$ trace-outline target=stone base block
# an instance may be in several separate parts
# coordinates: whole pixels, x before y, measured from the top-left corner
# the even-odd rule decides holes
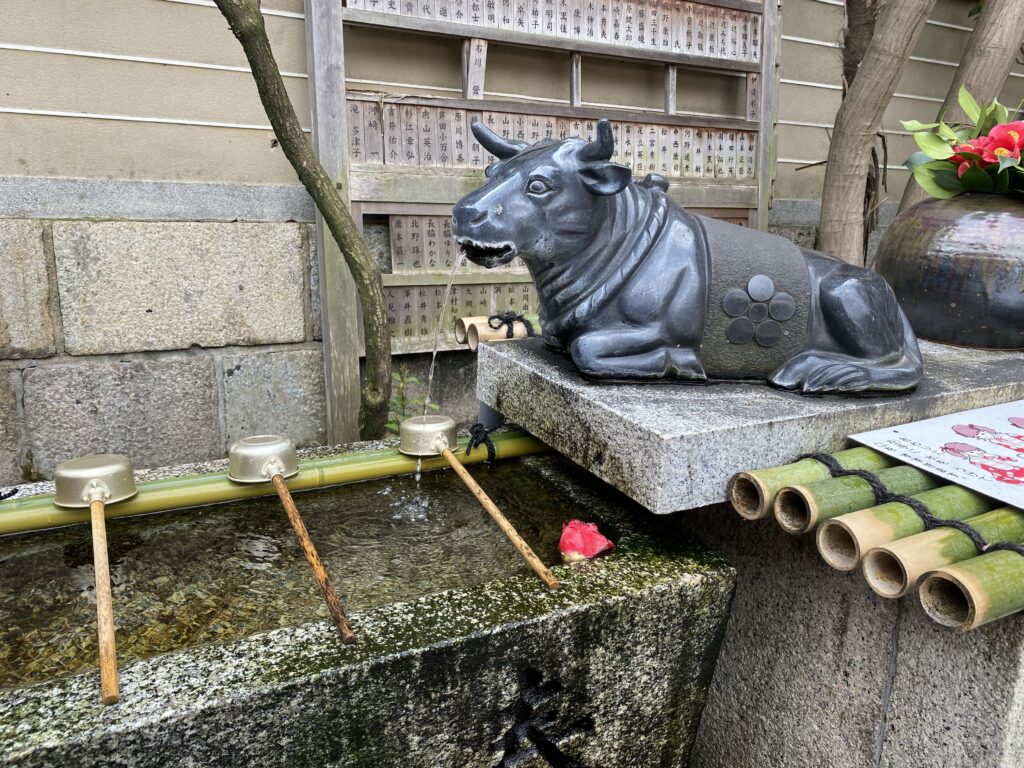
[[[478,357],[477,397],[658,515],[724,501],[728,479],[738,471],[782,463],[803,452],[840,449],[849,434],[1017,399],[1024,398],[1020,353],[973,350],[923,343],[925,378],[914,393],[896,396],[854,397],[810,397],[782,391],[760,384],[614,384],[590,382],[582,378],[569,358],[546,349],[538,339],[482,344]]]

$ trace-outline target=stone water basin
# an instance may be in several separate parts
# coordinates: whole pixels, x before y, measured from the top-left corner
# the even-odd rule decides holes
[[[0,539],[0,766],[89,765],[172,766],[224,765],[353,766],[684,766],[695,734],[728,612],[735,576],[726,563],[553,453],[473,467],[474,474],[542,559],[553,566],[562,522],[571,518],[594,520],[618,544],[613,553],[581,567],[556,567],[562,590],[546,591],[450,471],[388,478],[296,495],[298,505],[360,637],[357,645],[341,645],[276,498],[108,521],[122,702],[106,708],[99,703],[90,540],[85,525]]]

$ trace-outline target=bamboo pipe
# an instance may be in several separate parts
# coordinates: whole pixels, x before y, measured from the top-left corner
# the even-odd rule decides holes
[[[837,570],[852,571],[859,565],[864,554],[875,547],[918,534],[925,530],[925,524],[917,513],[909,506],[900,502],[891,502],[848,513],[823,522],[817,527],[816,540],[819,552],[826,563]],[[974,517],[995,508],[999,503],[960,486],[948,485],[912,496],[927,508],[932,515],[940,519],[961,520]]]
[[[555,590],[560,587],[558,580],[536,555],[494,503],[452,452],[448,447],[442,447],[441,454],[475,497],[529,565],[549,589]]]
[[[497,329],[492,328],[486,323],[472,323],[467,330],[467,343],[470,350],[476,352],[482,342],[510,340],[505,324]],[[510,339],[521,339],[529,336],[526,324],[516,320],[513,324],[513,335]]]
[[[822,480],[803,485],[792,485],[781,489],[776,496],[774,504],[774,513],[777,523],[787,532],[793,534],[805,533],[812,530],[822,521],[874,505],[875,498],[868,481],[856,476],[845,476]],[[879,480],[893,493],[912,495],[938,487],[938,481],[922,471],[910,466],[898,466],[881,470],[876,473]]]
[[[870,588],[882,597],[898,598],[912,591],[923,573],[978,556],[976,546],[966,534],[956,529],[940,527],[871,549],[865,556],[862,567],[864,576]],[[1003,507],[968,519],[964,521],[973,528],[989,543],[1024,541],[1024,511],[1010,507]]]
[[[471,325],[480,324],[486,324],[488,320],[488,316],[457,317],[454,323],[454,334],[456,342],[460,344],[468,344],[468,329]]]
[[[825,465],[814,459],[807,458],[785,465],[736,473],[729,483],[727,495],[733,507],[740,516],[749,520],[763,519],[771,513],[776,495],[784,486],[808,483],[829,478],[831,474]],[[894,460],[869,448],[858,447],[831,454],[833,458],[845,469],[862,469],[876,471],[896,465]]]
[[[244,486],[231,482],[225,472],[212,473],[138,483],[139,495],[110,507],[105,514],[111,518],[168,511],[273,495],[274,491],[265,484]],[[292,492],[317,489],[352,482],[415,473],[417,458],[402,455],[395,448],[375,451],[351,453],[300,462],[300,472],[288,481]],[[52,494],[12,498],[0,503],[0,536],[88,522],[89,514],[83,509],[64,509],[54,505]],[[524,432],[510,432],[492,435],[497,458],[504,459],[539,453],[550,450],[544,443]],[[460,452],[463,465],[486,461],[488,457],[486,446],[479,446],[466,455],[464,440]],[[429,472],[447,465],[442,457],[422,458],[422,469]]]
[[[96,597],[100,679],[101,683],[101,699],[104,704],[113,704],[119,702],[119,691],[112,595],[109,566],[107,539],[105,524],[105,502],[100,498],[92,500],[89,505],[92,535]]]
[[[966,631],[1003,617],[1024,610],[1024,556],[1012,551],[998,550],[928,572],[923,577],[918,590],[920,603],[930,618],[943,625]]]
[[[356,636],[351,628],[332,584],[293,500],[283,476],[279,473],[273,475],[271,480],[284,507],[289,520],[321,591],[329,612],[345,644],[356,642]]]

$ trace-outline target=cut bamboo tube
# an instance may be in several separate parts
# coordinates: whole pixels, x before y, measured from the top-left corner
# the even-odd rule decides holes
[[[105,516],[112,518],[197,507],[276,494],[268,484],[240,485],[229,480],[224,472],[141,482],[137,496],[108,507]],[[416,458],[402,455],[395,448],[375,451],[357,452],[300,462],[300,473],[289,480],[291,491],[311,490],[353,482],[414,473],[417,465]],[[0,535],[47,529],[89,522],[89,512],[83,510],[56,507],[52,493],[34,496],[16,497],[0,503]],[[522,431],[492,435],[498,460],[534,454],[551,450],[542,442]],[[487,461],[489,452],[482,444],[465,455],[465,441],[461,442],[460,454],[463,465]],[[422,471],[430,471],[447,466],[442,457],[422,458]]]
[[[113,704],[119,702],[119,692],[113,607],[104,512],[105,504],[101,498],[90,501],[89,510],[91,520],[96,598],[101,689],[101,699],[104,704]]]
[[[271,479],[289,520],[321,591],[329,612],[339,632],[344,643],[354,643],[357,638],[351,628],[332,584],[293,500],[282,474],[275,474]]]
[[[470,324],[467,330],[467,343],[470,350],[475,352],[481,343],[486,342],[511,340],[507,333],[507,327],[503,325],[497,329],[493,329],[485,322]],[[513,326],[513,334],[511,339],[520,339],[529,337],[527,326],[522,321],[514,321]],[[537,329],[535,324],[534,330],[536,334]]]
[[[828,468],[819,461],[809,458],[785,465],[742,472],[737,473],[729,482],[728,497],[737,514],[749,520],[761,519],[770,515],[777,492],[785,486],[809,483],[831,477]],[[845,469],[863,469],[875,472],[896,465],[894,460],[869,448],[858,447],[834,453],[832,457]]]
[[[928,572],[922,579],[918,592],[921,605],[930,618],[943,625],[966,631],[1003,617],[1024,610],[1024,556],[1012,551],[999,550]]]
[[[824,520],[874,505],[875,498],[868,481],[856,476],[846,476],[823,480],[803,485],[792,485],[781,489],[775,497],[774,510],[776,521],[787,533],[796,534],[809,532]],[[890,492],[908,495],[918,494],[937,487],[938,483],[933,477],[913,467],[907,466],[899,466],[877,471],[877,476]]]
[[[975,544],[965,533],[952,528],[936,528],[871,549],[864,557],[863,574],[870,588],[882,597],[897,598],[912,591],[923,573],[978,556]],[[1004,507],[964,520],[989,543],[1024,541],[1024,512],[1011,507]]]
[[[441,454],[475,497],[538,576],[547,587],[554,590],[560,587],[559,582],[550,570],[546,567],[498,508],[448,447],[441,448]]]
[[[875,547],[920,533],[925,530],[924,522],[910,506],[899,502],[891,502],[845,514],[823,522],[818,526],[816,536],[818,550],[824,560],[832,567],[842,571],[852,571],[858,566],[865,553]],[[997,502],[960,486],[950,485],[923,492],[913,497],[925,506],[933,516],[941,519],[962,520],[982,514],[999,506]]]
[[[460,344],[468,344],[468,328],[472,325],[482,323],[486,324],[488,320],[488,316],[471,316],[469,317],[461,317],[456,319],[454,325],[454,334],[456,342]]]

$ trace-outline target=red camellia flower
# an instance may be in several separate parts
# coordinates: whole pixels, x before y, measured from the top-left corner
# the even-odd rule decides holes
[[[1024,148],[1024,121],[1015,121],[1004,124],[998,124],[993,127],[989,134],[989,139],[997,144],[1001,147],[1014,148],[1019,151]]]
[[[559,544],[559,549],[564,563],[571,563],[590,559],[601,553],[614,547],[614,543],[600,533],[595,523],[586,523],[579,520],[570,520],[563,525],[563,530]]]
[[[979,168],[984,168],[994,162],[998,162],[998,158],[991,160],[986,160],[984,153],[990,142],[989,136],[980,136],[964,144],[954,146],[953,151],[957,153],[948,159],[958,166],[958,177],[962,177],[964,173],[968,170],[972,163],[976,163]],[[967,152],[979,157],[964,157],[960,152]]]

